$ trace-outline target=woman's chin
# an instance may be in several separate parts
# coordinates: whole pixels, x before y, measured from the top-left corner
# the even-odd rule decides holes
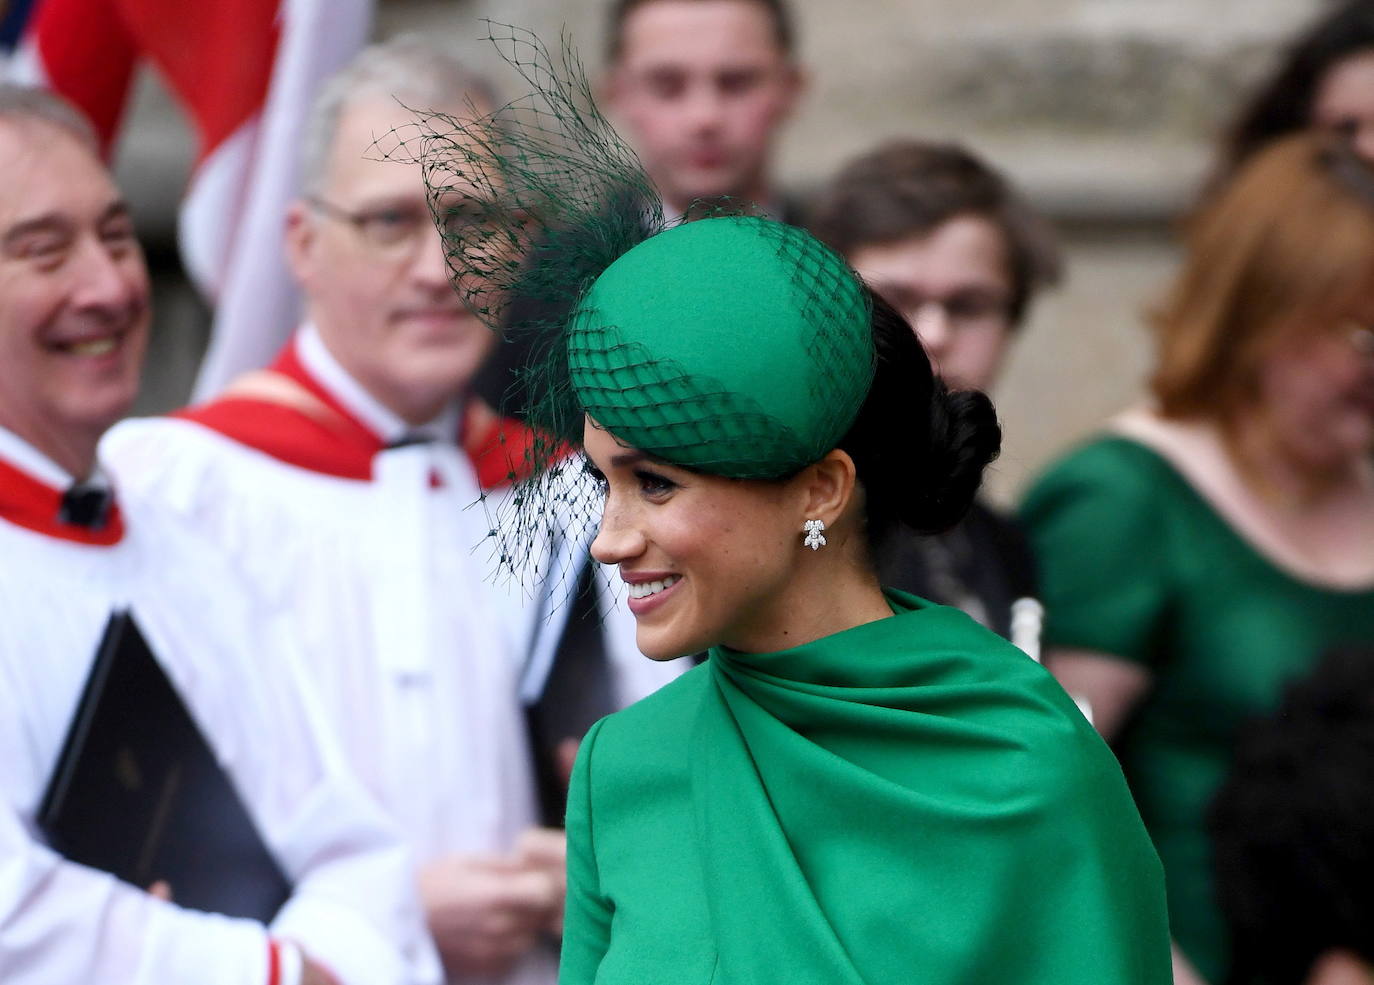
[[[706,649],[702,647],[693,649],[680,646],[666,645],[660,640],[645,640],[637,637],[637,646],[645,657],[656,662],[666,662]]]
[[[651,629],[641,625],[636,633],[636,644],[641,653],[649,659],[658,662],[665,662],[707,650],[713,644],[695,639],[689,639],[680,634],[671,634]]]

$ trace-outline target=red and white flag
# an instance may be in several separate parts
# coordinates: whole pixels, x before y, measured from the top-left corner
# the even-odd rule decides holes
[[[282,243],[285,211],[299,184],[299,152],[304,118],[319,85],[364,45],[370,26],[373,0],[40,0],[26,28],[10,74],[19,81],[50,86],[84,110],[94,123],[108,155],[117,135],[136,65],[143,58],[154,64],[189,116],[198,138],[196,163],[179,216],[179,243],[187,273],[216,308],[210,347],[196,384],[196,400],[213,394],[238,373],[267,364],[291,333],[299,314],[299,299],[286,267]]]

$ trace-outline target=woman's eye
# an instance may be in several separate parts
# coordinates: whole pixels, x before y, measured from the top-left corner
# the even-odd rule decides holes
[[[638,471],[635,475],[640,484],[641,491],[650,496],[662,496],[677,488],[677,484],[671,480],[657,473],[645,471]]]

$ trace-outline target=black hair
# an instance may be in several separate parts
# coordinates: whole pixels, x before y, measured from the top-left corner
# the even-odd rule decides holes
[[[1314,960],[1329,949],[1345,949],[1374,965],[1374,647],[1338,648],[1325,655],[1311,675],[1289,687],[1276,714],[1252,723],[1238,738],[1231,770],[1211,805],[1208,821],[1214,849],[1218,901],[1230,927],[1233,944],[1232,982],[1250,985],[1290,985],[1305,980]]]
[[[1012,294],[1008,314],[1012,328],[1021,323],[1035,290],[1058,282],[1062,266],[1054,231],[1048,222],[1032,209],[1004,176],[958,144],[912,140],[890,141],[844,165],[818,196],[807,226],[810,231],[846,258],[865,246],[896,242],[911,237],[925,237],[947,221],[961,215],[974,215],[990,221],[998,230],[1004,243]]]
[[[876,362],[874,380],[856,419],[838,447],[850,455],[865,494],[869,545],[879,545],[898,523],[921,533],[939,533],[955,525],[966,514],[981,483],[984,470],[1000,451],[1001,432],[991,400],[979,390],[949,391],[933,369],[910,324],[892,306],[870,291]]]
[[[1243,106],[1229,130],[1222,149],[1222,159],[1208,187],[1217,188],[1258,150],[1278,137],[1308,127],[1318,89],[1326,74],[1334,64],[1351,55],[1374,47],[1374,0],[1349,0],[1320,18],[1291,42],[1275,72]]]
[[[608,64],[614,64],[622,54],[623,44],[624,23],[631,13],[639,8],[661,0],[614,0],[608,9],[608,16],[606,40],[606,59]],[[744,0],[762,7],[772,22],[777,43],[783,54],[790,58],[795,53],[795,33],[793,16],[786,0]]]

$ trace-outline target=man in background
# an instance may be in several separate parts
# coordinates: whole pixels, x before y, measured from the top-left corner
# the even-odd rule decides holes
[[[790,116],[804,87],[803,73],[795,61],[793,24],[784,0],[616,0],[610,10],[607,77],[603,95],[605,106],[638,154],[662,196],[666,214],[684,215],[695,200],[731,197],[754,204],[780,220],[796,222],[799,217],[782,196],[771,175],[771,158],[779,129]]]
[[[687,215],[694,202],[760,209],[777,220],[800,224],[802,211],[777,188],[771,173],[772,154],[780,128],[790,116],[805,87],[804,74],[796,62],[793,18],[785,0],[613,0],[608,10],[607,67],[597,100],[638,156],[662,197],[661,204],[669,220]],[[519,374],[530,358],[527,341],[522,339],[495,351],[474,384],[491,403],[522,415],[528,398]],[[515,299],[513,321],[556,318],[559,314],[539,299]]]
[[[141,981],[223,983],[227,985],[400,985],[437,980],[437,966],[420,924],[408,854],[390,826],[340,766],[339,751],[300,684],[300,667],[235,571],[192,530],[137,497],[116,497],[96,457],[100,436],[134,402],[149,329],[149,284],[131,217],[98,154],[91,129],[72,108],[47,92],[0,86],[0,432],[0,780],[0,979],[11,985],[100,985]],[[239,794],[269,853],[294,888],[270,925],[188,909],[59,855],[46,845],[40,811],[108,620],[126,610]],[[120,777],[134,790],[162,771],[121,744]],[[171,782],[160,795],[157,825],[179,826]],[[192,831],[202,853],[214,852],[218,830],[202,825]],[[156,844],[165,828],[122,832],[133,845]],[[91,820],[108,843],[117,821],[103,810]],[[111,699],[139,701],[144,695],[115,694]],[[175,899],[178,877],[166,872]]]
[[[844,256],[871,287],[909,320],[942,380],[952,389],[988,389],[994,384],[1006,354],[1038,291],[1059,278],[1059,255],[1052,229],[1001,175],[977,157],[956,145],[897,140],[847,163],[818,196],[810,228]],[[1041,612],[1036,596],[1034,566],[1023,536],[1013,523],[978,501],[963,522],[945,535],[925,538],[902,530],[881,547],[879,561],[884,583],[964,610],[1037,657]]]

